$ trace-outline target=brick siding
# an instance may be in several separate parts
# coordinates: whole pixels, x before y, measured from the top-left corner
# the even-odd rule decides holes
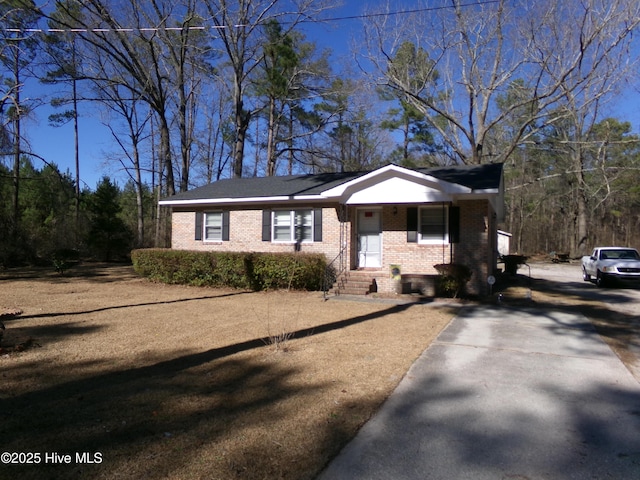
[[[382,206],[382,265],[375,275],[379,292],[395,292],[397,287],[391,277],[390,271],[391,265],[399,265],[403,274],[435,274],[434,265],[451,262],[465,264],[473,270],[473,276],[467,290],[471,294],[487,294],[486,279],[495,264],[495,239],[490,238],[489,232],[495,232],[496,225],[489,202],[485,200],[468,200],[455,203],[460,207],[460,242],[456,244],[430,245],[407,242],[407,205]],[[229,241],[221,242],[195,241],[195,212],[176,209],[172,212],[172,248],[186,250],[248,251],[261,252],[291,252],[295,250],[295,243],[278,243],[262,240],[262,208],[254,210],[230,209],[229,232]],[[325,254],[329,262],[339,254],[341,226],[336,206],[326,205],[322,208],[322,223],[323,233],[322,242],[302,243],[300,251]],[[351,269],[357,266],[357,207],[349,206],[345,219],[347,223],[343,228],[343,234],[347,232],[347,258]],[[273,208],[282,209],[281,205]]]
[[[172,248],[182,250],[198,250],[272,252],[294,252],[296,246],[294,242],[289,243],[281,242],[262,241],[262,209],[257,210],[230,210],[229,221],[229,241],[220,242],[201,241],[195,240],[195,211],[172,211]],[[339,253],[339,229],[340,225],[337,219],[335,208],[322,208],[323,214],[322,228],[323,232],[323,242],[303,242],[300,246],[300,251],[310,253],[323,253],[330,261]],[[213,209],[200,211],[200,213],[207,211],[217,211]],[[284,209],[281,205],[277,209]]]

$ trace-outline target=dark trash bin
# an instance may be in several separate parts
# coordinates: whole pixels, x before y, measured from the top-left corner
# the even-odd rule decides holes
[[[502,257],[502,259],[505,265],[505,272],[511,275],[516,275],[519,266],[526,263],[527,257],[523,255],[506,255]]]

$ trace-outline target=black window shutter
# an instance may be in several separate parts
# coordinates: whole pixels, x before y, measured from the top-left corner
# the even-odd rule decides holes
[[[418,242],[418,207],[407,207],[407,242],[414,243]]]
[[[271,210],[263,210],[262,215],[262,241],[271,241]]]
[[[195,212],[195,239],[196,241],[200,241],[202,240],[203,228],[203,213],[201,212]]]
[[[322,210],[323,209],[319,208],[314,210],[314,235],[313,242],[322,242]]]
[[[230,216],[229,211],[223,211],[222,214],[222,241],[229,241],[229,218]]]
[[[449,243],[460,243],[460,207],[455,206],[451,206],[449,209]]]

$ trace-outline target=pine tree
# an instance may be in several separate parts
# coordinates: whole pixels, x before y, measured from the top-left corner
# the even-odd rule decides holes
[[[91,216],[90,226],[87,244],[96,258],[106,261],[120,259],[127,256],[131,247],[133,235],[120,216],[122,209],[118,201],[120,194],[118,187],[106,175],[99,183],[95,191],[91,196],[89,202],[89,209]]]

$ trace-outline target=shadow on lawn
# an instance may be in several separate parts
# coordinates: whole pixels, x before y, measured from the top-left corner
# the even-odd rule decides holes
[[[61,316],[74,316],[100,312],[138,307],[161,305],[165,305],[210,299],[215,299],[246,294],[251,292],[243,291],[235,291],[228,293],[184,298],[172,300],[164,300],[153,302],[149,302],[134,304],[128,304],[104,307],[95,309],[72,312],[51,312],[39,314],[23,315],[17,316],[11,319],[13,320],[43,318],[49,318]]]
[[[140,278],[134,271],[131,263],[80,262],[67,269],[63,274],[56,272],[53,266],[44,266],[22,267],[10,268],[0,272],[0,282],[5,281],[39,281],[46,282],[67,283],[72,282],[77,279],[88,280],[98,283],[111,283],[131,279]]]
[[[314,391],[331,386],[312,382],[305,384],[304,389],[294,387],[290,378],[300,372],[294,367],[285,367],[276,361],[266,363],[262,357],[232,356],[265,346],[270,340],[267,336],[232,345],[177,357],[137,368],[100,374],[89,378],[73,379],[73,371],[68,372],[69,380],[61,384],[13,397],[7,391],[0,401],[0,438],[5,451],[57,452],[74,456],[76,452],[101,452],[102,463],[95,465],[69,465],[12,465],[4,471],[13,478],[65,478],[110,477],[112,472],[132,478],[162,478],[173,475],[180,478],[180,470],[194,462],[206,462],[225,478],[279,478],[282,472],[291,469],[291,465],[279,465],[277,459],[281,453],[279,445],[243,442],[242,430],[253,424],[270,428],[274,421],[289,413],[280,406],[294,395],[312,399]],[[301,337],[321,334],[403,311],[410,305],[396,305],[381,311],[294,332],[292,336]],[[336,454],[352,433],[339,422],[328,419],[326,437],[318,440],[327,459]],[[211,456],[211,445],[230,431],[240,440],[231,451],[219,451],[214,458],[200,458],[204,445]],[[354,405],[336,406],[336,418],[354,415]],[[371,398],[362,400],[358,407],[379,402]],[[299,461],[306,461],[306,453]]]
[[[63,465],[40,464],[2,466],[0,478],[38,479],[43,478],[185,478],[182,472],[195,464],[203,464],[201,471],[210,473],[210,478],[241,479],[266,478],[288,478],[286,472],[295,471],[297,479],[314,479],[322,465],[315,463],[305,470],[290,464],[305,464],[309,452],[301,452],[295,458],[280,445],[244,436],[250,427],[275,428],[275,422],[290,413],[284,406],[295,395],[311,402],[316,391],[332,386],[311,381],[302,388],[294,385],[293,377],[301,373],[297,368],[242,354],[264,346],[271,339],[262,337],[235,344],[157,362],[150,365],[78,379],[69,370],[66,382],[26,394],[12,397],[10,392],[0,393],[0,436],[4,451],[70,454],[77,452],[102,452],[102,463],[93,465]],[[491,436],[481,436],[460,418],[435,417],[428,422],[412,402],[393,411],[404,421],[415,412],[417,424],[427,427],[437,423],[460,439],[455,454],[469,458],[469,462],[489,462],[477,456],[478,445],[492,445],[496,456],[517,439],[508,435],[525,431],[526,420],[515,415],[504,420],[514,428]],[[572,409],[567,411],[589,452],[598,453],[589,446],[598,430],[605,429],[607,441],[620,446],[625,442],[613,425],[602,424],[593,414],[588,398],[598,398],[603,408],[615,405],[625,393],[604,385],[589,391],[556,392],[541,382],[540,388],[551,399],[560,395],[575,397]],[[359,409],[375,409],[380,398],[360,398],[358,404],[336,404],[332,418],[324,419],[317,435],[317,447],[323,463],[334,457],[349,440],[353,431],[342,419],[364,422],[367,418],[354,420]],[[580,311],[589,308],[588,317],[608,322],[611,337],[637,333],[637,317],[614,313],[604,307],[585,304],[565,305],[549,300],[538,302],[535,295],[533,303],[505,298],[506,306],[523,304],[530,308]],[[384,310],[294,332],[297,338],[325,333],[401,312],[411,305],[394,305]],[[420,395],[427,395],[434,406],[455,400],[472,402],[478,391],[449,391],[432,388],[443,379],[438,376],[418,385]],[[558,292],[562,285],[533,279],[530,284],[536,290],[550,294]],[[211,447],[231,431],[237,441],[219,449]],[[577,459],[559,459],[553,469],[559,473]],[[558,325],[557,333],[561,334],[567,325]],[[619,455],[631,455],[628,450],[620,449]],[[394,471],[380,477],[394,478]],[[633,396],[624,401],[632,403],[638,399]],[[407,453],[388,451],[390,455]]]

